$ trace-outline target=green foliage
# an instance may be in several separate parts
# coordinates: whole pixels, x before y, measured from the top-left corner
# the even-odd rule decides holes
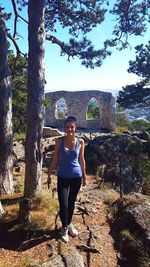
[[[118,104],[122,106],[124,108],[131,108],[135,106],[136,107],[145,107],[149,106],[150,96],[150,91],[148,87],[145,87],[145,81],[142,81],[136,84],[128,85],[122,88],[123,90],[119,92],[119,95],[117,99]]]
[[[91,155],[89,151],[89,154],[87,151],[86,161],[87,169],[87,173],[92,174],[96,174],[98,167],[100,164],[101,163],[99,157],[96,153],[91,153]]]
[[[68,60],[71,58],[78,57],[81,61],[82,65],[92,68],[101,66],[105,58],[111,54],[113,48],[116,47],[120,50],[129,47],[128,36],[130,35],[139,36],[146,32],[147,28],[147,23],[150,18],[149,13],[150,5],[149,1],[143,0],[137,0],[133,1],[129,0],[114,0],[113,5],[111,0],[83,0],[85,1],[78,0],[74,1],[64,0],[59,1],[57,0],[45,0],[46,7],[45,24],[47,33],[51,32],[45,37],[50,41],[60,47],[61,51],[61,55],[68,55]],[[112,20],[117,22],[113,29],[110,38],[105,40],[103,45],[100,49],[95,48],[89,37],[89,33],[107,19],[108,13]],[[17,9],[20,11],[28,4],[28,0],[17,0],[16,3]],[[65,40],[60,38],[59,31],[64,32]]]
[[[14,192],[15,194],[22,193],[23,195],[23,184],[22,183],[18,181],[18,183],[14,185]]]
[[[121,126],[117,126],[119,127],[116,127],[116,132],[118,133],[122,133],[129,130],[128,127]]]
[[[50,106],[51,100],[47,98],[45,98],[43,102],[43,103],[46,108]]]
[[[150,81],[150,75],[149,77],[150,71],[150,40],[147,45],[144,48],[143,44],[135,47],[136,53],[136,57],[135,61],[131,61],[129,62],[130,68],[129,66],[128,72],[133,73],[141,77],[141,81],[135,84],[129,85],[123,87],[123,91],[120,91],[117,100],[118,104],[124,108],[130,108],[136,106],[149,106],[150,100],[150,91],[149,87]]]
[[[143,1],[136,0],[132,1],[128,0],[118,0],[120,1],[115,1],[111,12],[115,17],[117,22],[114,28],[113,35],[114,35],[114,39],[110,40],[112,41],[112,45],[117,45],[115,44],[120,43],[120,50],[129,46],[128,40],[128,36],[132,34],[132,35],[139,36],[143,34],[147,29],[147,25],[146,22],[149,21],[150,17],[149,13],[150,3],[149,1],[141,0]]]
[[[21,140],[25,140],[25,132],[23,133],[14,133],[13,139],[15,140],[19,140],[17,141]]]
[[[119,50],[125,48],[129,46],[128,39],[128,35],[132,34],[136,36],[140,35],[146,31],[146,22],[149,18],[149,14],[148,12],[150,7],[149,3],[146,3],[145,0],[139,2],[139,1],[122,0],[114,2],[113,7],[109,2],[111,1],[100,0],[92,1],[94,0],[76,1],[68,1],[46,0],[46,27],[47,31],[54,32],[55,36],[50,35],[48,39],[54,43],[60,46],[61,50],[61,55],[68,55],[69,59],[72,57],[77,56],[81,61],[84,66],[92,68],[101,66],[103,61],[107,56],[111,55],[111,50],[109,50],[115,46],[117,46]],[[115,17],[112,19],[117,22],[112,33],[114,38],[105,40],[104,45],[101,49],[95,49],[91,41],[89,40],[88,35],[92,30],[94,28],[101,24],[106,18],[107,11],[108,13]],[[62,27],[62,31],[65,27],[65,33],[67,32],[71,38],[66,42],[59,40],[55,37],[57,36],[58,24]]]
[[[116,118],[116,128],[117,132],[122,132],[126,130],[128,130],[129,126],[130,128],[130,123],[127,117],[127,116],[124,111],[121,107],[117,107]]]
[[[13,117],[13,128],[14,134],[18,133],[16,134],[24,133],[26,129],[26,113],[27,93],[27,58],[23,56],[20,55],[16,60],[14,53],[11,51],[9,51],[9,58],[8,56],[9,66],[11,71],[12,77],[13,97],[12,101]]]
[[[68,60],[71,58],[78,57],[84,66],[92,68],[101,66],[104,59],[111,54],[113,48],[116,47],[120,49],[128,47],[128,35],[136,35],[134,36],[142,35],[146,30],[147,22],[149,19],[149,13],[150,5],[149,1],[141,0],[143,1],[135,0],[136,1],[124,0],[114,1],[114,3],[110,5],[110,1],[101,0],[69,1],[46,0],[46,9],[45,22],[47,35],[46,38],[54,44],[58,45],[61,50],[61,55],[68,55]],[[26,70],[27,64],[26,59],[22,56],[20,56],[15,64],[14,55],[11,55],[10,66],[13,76],[14,98],[16,99],[13,104],[13,108],[14,114],[13,118],[14,122],[14,132],[21,132],[25,131],[26,125],[25,109],[26,103]],[[116,24],[112,33],[114,38],[105,40],[104,44],[101,49],[96,49],[93,45],[92,41],[89,38],[89,33],[103,22],[107,17],[107,12],[114,17]],[[146,78],[149,79],[149,46],[149,42],[147,46],[140,45],[136,47],[136,55],[137,53],[136,61],[131,61],[129,71],[139,75],[145,79],[145,72],[146,74]],[[145,102],[145,92],[149,95],[148,88],[143,82],[143,81],[135,86],[138,87],[138,91],[144,93],[136,98],[136,90],[133,100],[136,101],[143,98]],[[128,98],[128,92],[132,88],[130,87],[125,96],[120,94],[120,99],[126,99],[126,105],[132,105],[133,103],[131,95]],[[17,0],[16,4],[19,11],[26,5],[28,4],[28,0]],[[58,38],[60,29],[65,32],[65,41]],[[18,103],[22,103],[22,110],[19,106]],[[120,104],[123,105],[124,100],[120,100]],[[14,64],[17,69],[14,73]],[[9,13],[7,17],[11,17]]]
[[[144,181],[142,191],[143,194],[148,195],[150,196],[150,159],[144,159],[140,162],[139,167],[139,169],[141,173],[144,178]]]
[[[87,36],[92,30],[103,22],[105,18],[106,8],[105,1],[101,0],[93,1],[94,0],[79,1],[68,1],[46,0],[46,30],[55,33],[55,36],[50,35],[49,40],[56,44],[60,46],[61,50],[61,55],[68,55],[69,59],[76,56],[81,60],[81,64],[87,67],[93,68],[101,66],[103,61],[107,56],[111,54],[105,46],[101,49],[96,50],[92,43]],[[64,40],[59,40],[55,37],[57,36],[58,24],[61,28],[61,32],[65,27],[65,35],[68,39],[65,44]]]
[[[150,129],[150,122],[143,120],[144,119],[135,120],[131,122],[128,119],[126,114],[125,113],[124,109],[120,107],[117,107],[116,118],[116,131],[118,132],[122,132],[127,130],[132,131],[149,131]],[[142,114],[138,113],[141,111],[135,111],[138,112],[133,115],[139,116]]]
[[[144,120],[140,119],[141,120],[135,120],[131,122],[129,126],[129,130],[134,131],[140,131],[138,130],[142,131],[146,131],[150,129],[150,122],[148,122]]]
[[[94,103],[89,103],[87,111],[87,119],[90,120],[98,119],[100,117],[99,106],[98,106]]]
[[[130,123],[128,119],[127,120],[127,115],[124,113],[117,113],[116,116],[116,126],[119,127],[124,127],[128,128],[130,125]]]
[[[129,61],[129,64],[130,66],[128,70],[129,73],[133,73],[145,79],[146,78],[150,79],[149,78],[150,72],[150,40],[146,46],[145,44],[145,48],[143,44],[142,44],[135,47],[136,53],[136,60],[134,61]]]

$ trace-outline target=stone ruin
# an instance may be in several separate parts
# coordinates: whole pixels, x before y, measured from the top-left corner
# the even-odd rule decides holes
[[[100,90],[92,90],[90,91],[76,91],[72,92],[66,91],[59,91],[46,93],[45,96],[48,99],[50,99],[50,104],[48,108],[46,108],[45,115],[45,126],[55,128],[62,129],[64,124],[64,120],[66,116],[74,115],[77,119],[77,124],[79,129],[86,130],[98,130],[115,131],[115,99],[111,93],[99,91]],[[89,104],[91,100],[96,101],[99,107],[99,117],[95,119],[87,119],[87,109]],[[58,115],[58,106],[60,103],[60,111],[62,106],[65,116],[60,118]]]

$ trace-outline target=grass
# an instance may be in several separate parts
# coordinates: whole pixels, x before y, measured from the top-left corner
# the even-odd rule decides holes
[[[14,140],[15,141],[24,140],[26,136],[26,134],[24,133],[17,133],[19,134],[15,133],[13,138]]]
[[[52,226],[52,223],[50,218],[52,218],[56,213],[58,209],[58,203],[56,197],[52,198],[49,193],[50,192],[44,192],[40,193],[37,197],[32,200],[32,207],[31,216],[31,220],[34,224],[34,228],[35,227],[39,229],[47,229]]]
[[[108,195],[107,193],[104,197],[104,203],[108,205],[110,205],[115,201],[116,201],[117,198],[118,200],[118,194],[114,191],[108,191]]]
[[[19,182],[18,183],[14,185],[14,193],[19,194],[17,193],[22,193],[23,194],[24,187],[23,183]]]
[[[117,133],[121,133],[125,131],[129,131],[128,127],[122,126],[118,126],[117,128],[116,126],[116,131]]]
[[[42,259],[38,257],[36,258],[32,257],[32,253],[28,256],[16,251],[17,255],[11,255],[11,250],[14,250],[15,242],[21,242],[21,244],[28,244],[32,243],[32,239],[34,240],[38,240],[42,239],[45,233],[49,233],[50,230],[55,229],[55,220],[57,215],[58,209],[58,202],[55,194],[53,198],[47,190],[43,191],[36,197],[31,200],[31,209],[30,214],[31,218],[31,222],[27,224],[22,225],[18,224],[17,220],[19,213],[19,204],[20,194],[14,194],[10,196],[6,200],[3,196],[3,201],[6,203],[3,206],[6,212],[5,216],[1,219],[1,223],[0,227],[4,227],[4,230],[1,229],[2,233],[4,233],[5,241],[9,240],[9,238],[14,240],[12,244],[8,244],[8,258],[4,256],[0,261],[0,267],[28,267],[32,263],[39,264]],[[5,243],[2,239],[1,247],[3,247],[3,241],[5,248]],[[7,229],[8,226],[8,231]],[[15,256],[15,261],[14,259]]]
[[[32,199],[31,204],[31,213],[30,211],[31,219],[32,223],[28,227],[39,229],[46,229],[50,227],[51,225],[51,219],[56,213],[58,209],[58,202],[55,196],[54,197],[50,196],[50,193],[46,191],[43,191],[36,197]],[[2,220],[4,223],[10,221],[12,221],[18,218],[19,212],[19,198],[22,197],[22,194],[14,194],[8,197],[7,195],[7,201],[4,196],[2,199],[6,202],[3,206],[4,210],[5,210],[6,214]]]

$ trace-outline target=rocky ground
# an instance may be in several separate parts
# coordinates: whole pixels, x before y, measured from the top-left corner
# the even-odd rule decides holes
[[[0,221],[0,267],[81,267],[134,267],[149,267],[150,249],[149,251],[150,233],[150,202],[148,197],[141,198],[141,193],[134,196],[128,196],[124,199],[120,199],[117,193],[111,189],[98,189],[94,175],[88,175],[88,181],[87,186],[82,188],[78,196],[73,222],[77,227],[80,235],[76,238],[70,237],[69,243],[65,244],[60,240],[59,233],[60,222],[57,207],[51,215],[45,214],[49,221],[49,227],[37,229],[31,222],[30,229],[25,229],[17,225],[16,219],[17,219],[16,207],[12,207],[10,215],[9,204],[14,203],[18,205],[21,194],[9,199],[9,201],[2,199],[4,210],[7,206],[7,214],[3,215],[5,220]],[[19,191],[23,184],[24,172],[24,146],[22,142],[17,142],[14,147],[14,179],[15,191]],[[48,138],[44,140],[44,158],[42,184],[42,191],[48,191],[44,183],[47,179],[47,170],[53,153],[54,145],[54,138]],[[96,141],[96,146],[99,150],[99,157],[105,153],[104,145],[102,145],[102,139],[107,139],[107,145],[110,137],[119,140],[120,136],[112,136],[97,137],[93,142],[90,135],[86,136],[85,134],[82,136],[88,144],[90,137],[90,144],[94,149]],[[55,199],[57,202],[57,193],[54,191],[48,195],[48,202],[52,203]],[[130,136],[121,136],[121,140],[131,140]],[[149,140],[144,143],[144,148],[148,151]],[[91,165],[88,163],[89,166],[94,166],[93,160]],[[134,143],[140,140],[134,139]],[[88,149],[86,154],[90,155]],[[113,202],[112,206],[107,205]],[[56,182],[56,177],[54,176],[55,184]],[[136,265],[131,264],[136,261]]]
[[[59,232],[60,222],[58,212],[55,212],[52,218],[49,219],[53,221],[52,228],[47,231],[39,231],[39,233],[34,236],[34,234],[28,236],[23,230],[22,234],[27,236],[18,237],[19,233],[13,229],[2,233],[2,238],[0,242],[0,267],[10,267],[39,266],[46,267],[50,266],[57,267],[61,266],[76,267],[84,266],[89,267],[110,267],[117,266],[117,259],[116,252],[114,249],[114,242],[110,234],[110,228],[107,219],[107,207],[103,200],[111,193],[108,191],[104,191],[96,188],[95,180],[92,176],[88,176],[88,182],[87,186],[82,188],[78,197],[73,221],[79,231],[79,236],[75,238],[70,237],[68,245],[62,242],[59,237]],[[46,179],[46,173],[43,174],[43,184]],[[52,194],[49,201],[53,198]]]

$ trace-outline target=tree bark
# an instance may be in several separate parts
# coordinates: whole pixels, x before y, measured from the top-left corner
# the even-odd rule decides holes
[[[12,173],[13,167],[13,161],[12,154],[13,156],[12,147],[12,97],[11,76],[10,71],[8,65],[8,53],[7,49],[8,45],[6,35],[6,30],[2,12],[2,11],[0,6],[0,193],[6,193],[10,194],[13,193],[13,177]]]
[[[25,197],[32,197],[37,195],[41,188],[42,161],[43,160],[42,151],[43,126],[44,124],[44,97],[45,75],[44,66],[43,62],[45,49],[44,51],[45,31],[44,25],[45,5],[45,0],[29,0],[28,6],[29,24],[28,28],[29,34],[28,39],[29,43],[28,64],[28,84],[27,107],[27,127],[26,142],[25,151],[26,159],[25,182],[25,186],[24,193]]]
[[[3,215],[4,213],[5,215],[5,212],[2,206],[1,200],[0,202],[0,219]]]

